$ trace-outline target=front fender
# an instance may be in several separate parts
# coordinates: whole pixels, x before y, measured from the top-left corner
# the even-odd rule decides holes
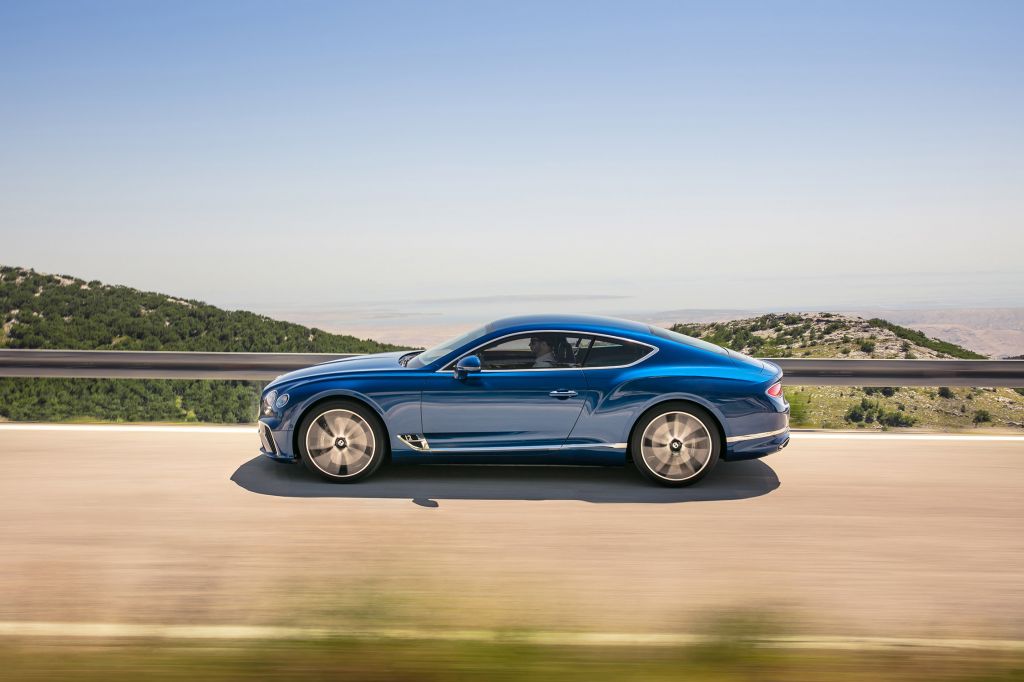
[[[323,400],[334,398],[349,398],[367,404],[382,420],[386,415],[381,405],[367,395],[351,389],[343,388],[332,388],[319,391],[309,396],[296,405],[294,410],[290,410],[287,418],[282,421],[282,428],[293,429],[297,428],[299,420],[307,412],[310,407]]]
[[[323,400],[333,398],[345,398],[355,400],[365,404],[380,418],[389,434],[402,433],[419,433],[421,429],[420,408],[420,388],[407,380],[388,377],[356,377],[350,378],[334,378],[323,381],[305,383],[286,389],[292,399],[286,412],[282,417],[280,429],[296,430],[300,420],[310,407]]]

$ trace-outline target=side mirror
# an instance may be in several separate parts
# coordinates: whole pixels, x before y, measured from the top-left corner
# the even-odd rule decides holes
[[[454,370],[454,377],[457,379],[464,379],[468,374],[481,372],[481,362],[479,357],[475,355],[469,355],[458,360]]]

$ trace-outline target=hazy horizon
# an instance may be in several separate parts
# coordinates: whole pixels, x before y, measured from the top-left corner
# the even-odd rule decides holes
[[[630,319],[666,327],[678,323],[723,321],[753,317],[769,313],[810,312],[828,312],[867,317],[881,317],[895,323],[909,325],[934,337],[954,342],[977,351],[998,356],[1024,353],[1024,306],[1010,307],[857,307],[829,306],[698,309],[655,309],[557,305],[525,307],[500,306],[444,305],[408,310],[389,308],[270,308],[256,311],[276,319],[282,319],[331,332],[405,345],[430,345],[487,322],[511,315],[530,313],[571,313],[605,315]]]
[[[1024,350],[1024,306],[989,307],[974,305],[960,307],[951,301],[920,306],[897,304],[882,306],[848,306],[827,304],[815,306],[773,306],[742,308],[661,308],[643,307],[650,302],[628,296],[592,294],[572,295],[545,294],[533,296],[469,296],[440,299],[413,298],[352,304],[321,302],[296,302],[288,306],[234,305],[198,298],[203,301],[230,310],[245,310],[327,331],[409,346],[431,345],[498,318],[525,313],[586,313],[627,318],[666,327],[683,322],[715,322],[753,317],[767,313],[830,312],[866,317],[881,317],[895,323],[910,326],[926,334],[993,357],[1020,356]],[[157,292],[180,297],[176,291]],[[75,273],[44,273],[71,275]]]

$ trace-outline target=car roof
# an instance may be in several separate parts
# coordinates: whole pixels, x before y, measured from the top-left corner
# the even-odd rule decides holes
[[[556,328],[587,328],[591,330],[598,328],[610,331],[617,330],[643,334],[651,334],[649,325],[625,319],[601,316],[560,314],[536,314],[507,317],[494,321],[487,325],[487,332],[494,332],[506,329],[551,327]]]

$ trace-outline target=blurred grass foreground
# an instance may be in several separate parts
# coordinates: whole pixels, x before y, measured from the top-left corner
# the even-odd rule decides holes
[[[194,640],[144,639],[8,638],[0,644],[0,677],[6,680],[281,680],[314,679],[367,680],[562,680],[596,682],[607,680],[677,680],[710,681],[769,680],[818,681],[839,680],[968,681],[1024,680],[1024,653],[1018,648],[1003,650],[915,646],[859,647],[841,643],[794,647],[725,631],[687,644],[655,645],[621,645],[593,641],[585,645],[561,642],[543,643],[513,635],[486,640],[343,638],[202,641]]]

